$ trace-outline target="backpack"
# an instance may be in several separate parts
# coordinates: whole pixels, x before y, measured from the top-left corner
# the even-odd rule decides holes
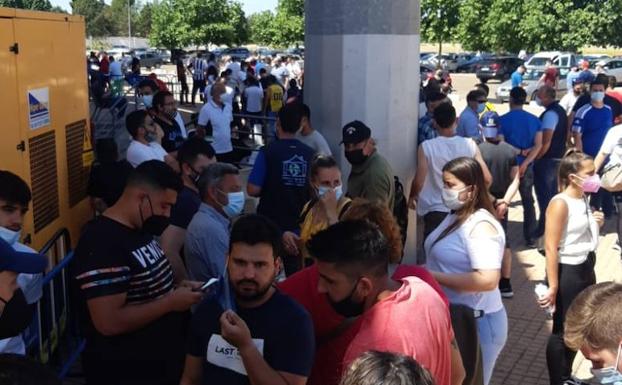
[[[402,240],[402,244],[405,245],[407,235],[408,221],[408,214],[409,212],[407,200],[404,192],[404,188],[398,177],[399,176],[394,176],[395,193],[394,200],[393,210],[393,214],[401,230]]]

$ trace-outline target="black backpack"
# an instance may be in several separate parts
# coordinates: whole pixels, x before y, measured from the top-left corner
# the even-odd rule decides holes
[[[405,198],[404,188],[398,177],[399,176],[394,176],[395,193],[394,200],[393,210],[393,214],[401,230],[402,240],[402,244],[405,245],[407,235],[408,221],[408,205],[406,197]]]

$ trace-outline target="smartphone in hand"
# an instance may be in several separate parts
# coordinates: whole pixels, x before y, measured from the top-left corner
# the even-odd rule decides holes
[[[205,282],[204,284],[197,288],[194,288],[193,291],[200,291],[204,292],[208,290],[209,287],[213,285],[219,281],[220,280],[216,278],[212,278]]]

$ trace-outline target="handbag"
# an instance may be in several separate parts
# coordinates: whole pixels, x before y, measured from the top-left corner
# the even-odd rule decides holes
[[[606,167],[603,172],[601,179],[601,186],[610,192],[618,192],[622,191],[622,164],[618,163]]]

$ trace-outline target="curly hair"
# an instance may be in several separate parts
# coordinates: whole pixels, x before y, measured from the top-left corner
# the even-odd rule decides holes
[[[355,220],[367,220],[377,225],[387,240],[389,245],[389,263],[399,263],[402,256],[403,247],[400,227],[396,221],[392,213],[387,206],[380,203],[372,202],[360,198],[354,200],[341,219],[342,221]]]

